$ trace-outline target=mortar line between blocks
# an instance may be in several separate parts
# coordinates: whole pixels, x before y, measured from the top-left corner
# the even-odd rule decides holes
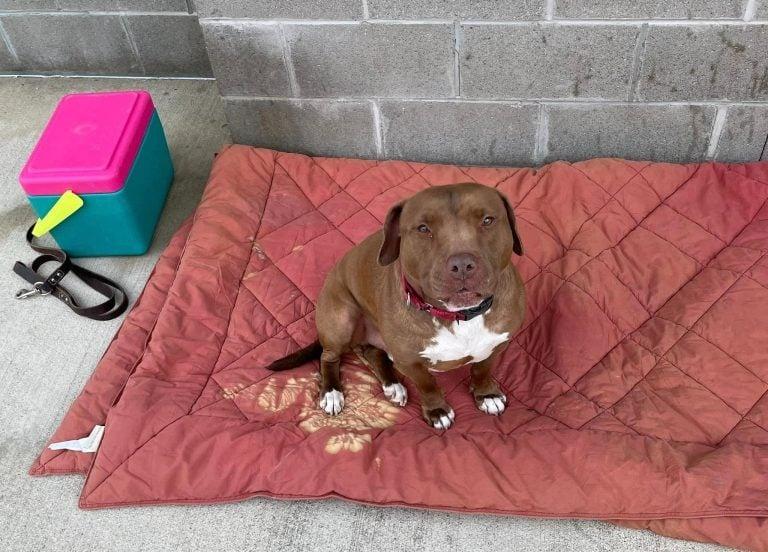
[[[58,16],[62,17],[79,16],[140,16],[171,17],[188,16],[193,15],[186,11],[167,11],[163,12],[155,11],[126,10],[118,11],[107,11],[103,10],[99,11],[46,11],[40,10],[18,11],[9,12],[0,10],[0,16],[9,18],[14,17],[39,16]]]
[[[285,100],[289,101],[294,100],[322,102],[364,102],[372,100],[379,101],[393,101],[407,103],[421,102],[440,103],[466,103],[514,105],[538,105],[542,104],[556,106],[625,106],[630,107],[649,106],[664,107],[681,106],[685,107],[696,106],[729,106],[768,107],[768,101],[708,100],[674,101],[651,101],[629,102],[625,100],[610,100],[598,98],[587,98],[583,99],[565,98],[561,99],[555,98],[463,98],[444,97],[440,98],[428,97],[360,96],[315,97],[267,96],[228,94],[224,93],[221,97],[237,100],[273,100],[278,101]],[[214,80],[209,78],[193,80]]]
[[[109,75],[89,74],[85,75],[75,74],[59,74],[21,73],[0,73],[0,78],[24,78],[47,79],[101,79],[124,80],[132,80],[136,81],[141,80],[196,81],[215,81],[215,77],[189,77],[167,76],[137,75]]]
[[[538,165],[543,163],[549,154],[548,150],[549,132],[549,121],[547,107],[545,104],[540,104],[537,125],[533,157],[534,164]]]
[[[547,0],[545,7],[545,13],[544,18],[549,21],[553,20],[555,15],[556,7],[556,0]]]
[[[598,25],[615,26],[647,24],[661,26],[699,26],[732,25],[768,26],[768,20],[745,20],[742,16],[733,18],[709,19],[623,19],[619,18],[601,19],[558,19],[484,20],[460,19],[460,24],[523,26],[535,24],[557,26],[593,26]],[[276,19],[264,19],[221,17],[201,17],[201,21],[216,23],[246,23],[268,25],[285,24],[310,26],[315,25],[359,25],[363,24],[404,25],[451,24],[455,21],[447,18],[403,19],[383,19],[354,20],[292,19],[288,18]],[[161,17],[186,15],[185,16],[195,15],[184,11],[167,12],[147,11],[58,11],[32,10],[20,12],[0,11],[1,17],[52,16],[66,17],[70,16],[139,15]]]
[[[140,70],[142,75],[146,75],[146,69],[144,65],[136,43],[134,37],[127,24],[124,15],[121,14],[119,17],[120,24],[123,30],[126,34],[127,39],[132,52],[136,59]]]
[[[452,24],[453,20],[448,19],[398,20],[373,19],[345,20],[293,19],[260,19],[215,17],[213,18],[201,18],[201,22],[212,24],[230,24],[253,25],[276,25],[283,24],[295,26],[360,26],[364,24],[369,25],[445,25]]]
[[[3,26],[1,19],[0,21],[0,39],[5,45],[13,60],[17,66],[20,66],[21,64],[20,60],[14,46],[13,45]]]
[[[627,95],[627,101],[635,101],[637,94],[637,90],[645,58],[645,54],[649,29],[648,24],[642,24],[636,40],[630,72],[630,77]]]
[[[706,155],[706,160],[713,160],[716,154],[721,134],[726,121],[728,106],[718,106],[713,123]]]
[[[745,5],[743,17],[743,21],[748,22],[754,20],[756,13],[758,5],[759,0],[748,0]]]
[[[370,100],[371,107],[374,126],[374,136],[377,152],[378,159],[383,159],[383,130],[381,124],[380,106],[376,100]]]
[[[730,18],[728,19],[693,20],[685,19],[666,20],[660,19],[558,19],[490,21],[492,20],[461,20],[461,24],[477,26],[525,26],[536,25],[556,27],[601,26],[638,26],[645,24],[652,26],[708,27],[725,25],[726,26],[768,26],[768,21],[757,20],[745,22],[742,18]],[[440,21],[423,21],[423,23],[436,22]],[[380,21],[372,20],[372,23]]]
[[[462,34],[461,25],[457,20],[453,25],[453,44],[454,58],[453,87],[454,97],[458,98],[461,97],[461,48],[462,44],[461,40]]]
[[[282,46],[284,66],[285,66],[292,97],[297,98],[300,94],[300,92],[294,66],[292,59],[291,50],[286,37],[284,27],[282,24],[278,24],[278,30]]]
[[[729,18],[727,19],[604,19],[555,19],[551,20],[541,19],[517,20],[480,20],[464,19],[458,20],[461,25],[484,26],[526,26],[535,25],[559,27],[580,26],[638,26],[645,24],[652,26],[680,26],[707,27],[723,25],[730,26],[768,26],[768,20],[761,20],[745,21],[741,18]],[[213,17],[215,18],[201,18],[203,22],[226,24],[261,25],[269,25],[286,24],[298,26],[331,26],[336,25],[347,26],[367,24],[374,25],[448,25],[453,24],[455,20],[449,19],[419,19],[397,20],[383,19],[351,20],[257,19]],[[13,11],[2,15],[13,15]]]
[[[369,20],[370,18],[368,2],[368,0],[362,0],[362,4],[363,20]]]

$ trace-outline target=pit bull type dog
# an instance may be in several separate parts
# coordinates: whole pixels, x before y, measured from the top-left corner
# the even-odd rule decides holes
[[[437,429],[448,429],[456,417],[432,374],[470,365],[470,390],[480,411],[497,416],[504,411],[507,399],[490,373],[514,333],[522,326],[525,304],[523,281],[511,261],[512,253],[522,256],[523,248],[516,227],[514,212],[507,199],[495,189],[473,183],[430,187],[390,208],[383,228],[349,251],[328,274],[318,299],[316,315],[318,341],[268,366],[272,370],[288,369],[320,357],[320,406],[328,415],[338,415],[345,405],[340,375],[341,354],[351,350],[375,373],[388,400],[404,407],[408,390],[398,381],[398,372],[411,380],[420,394],[423,417]]]

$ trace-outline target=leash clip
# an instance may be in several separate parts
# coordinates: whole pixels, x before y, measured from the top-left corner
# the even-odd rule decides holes
[[[21,288],[15,295],[16,299],[22,300],[31,298],[39,295],[41,296],[50,294],[50,291],[42,291],[42,282],[36,282],[32,290]]]
[[[18,260],[13,266],[13,272],[33,286],[27,289],[22,288],[15,295],[16,299],[23,300],[39,296],[51,295],[65,304],[76,314],[94,320],[111,320],[121,315],[128,307],[128,296],[118,284],[106,277],[74,264],[67,253],[61,249],[36,245],[34,241],[34,225],[27,230],[26,240],[31,249],[40,254],[28,266]],[[105,302],[92,306],[80,306],[76,300],[60,283],[70,273],[74,274],[88,287],[106,298]],[[58,262],[58,267],[46,277],[38,271],[48,262]]]

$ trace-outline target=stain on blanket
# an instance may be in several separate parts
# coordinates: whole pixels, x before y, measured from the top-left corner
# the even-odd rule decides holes
[[[328,416],[317,405],[318,375],[298,376],[274,375],[253,385],[239,384],[221,390],[224,399],[237,400],[239,408],[249,410],[247,414],[257,417],[266,415],[270,419],[297,422],[299,427],[308,434],[323,431],[328,434],[324,449],[327,453],[336,454],[344,451],[359,452],[372,442],[372,431],[393,426],[407,416],[400,408],[392,404],[383,396],[379,382],[374,376],[361,367],[356,366],[345,374],[344,388],[345,394],[345,407],[339,416]]]

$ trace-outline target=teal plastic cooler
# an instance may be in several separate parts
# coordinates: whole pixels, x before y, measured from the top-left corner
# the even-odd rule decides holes
[[[162,126],[149,93],[141,91],[73,94],[62,98],[20,175],[20,181],[34,209],[42,219],[65,191],[70,190],[82,198],[85,205],[53,229],[51,233],[58,245],[74,257],[144,254],[149,247],[173,177],[173,166]]]

